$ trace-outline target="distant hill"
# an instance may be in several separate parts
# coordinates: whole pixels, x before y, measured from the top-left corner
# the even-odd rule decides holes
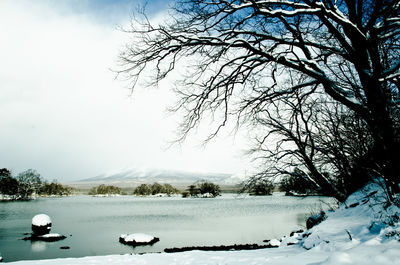
[[[204,180],[212,182],[221,185],[237,185],[242,181],[238,178],[229,174],[217,173],[198,173],[173,170],[147,169],[146,170],[131,169],[111,174],[104,174],[91,178],[80,180],[81,183],[87,182],[120,183],[132,183],[137,184],[158,182],[159,183],[167,183],[177,185],[184,185],[191,184],[197,181]]]

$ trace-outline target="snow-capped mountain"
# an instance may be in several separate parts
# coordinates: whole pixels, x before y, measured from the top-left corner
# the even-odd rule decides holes
[[[241,182],[240,178],[230,174],[216,173],[199,173],[174,170],[150,169],[129,169],[113,173],[108,174],[104,174],[91,178],[81,180],[80,182],[134,182],[139,184],[142,183],[150,183],[157,182],[161,183],[178,184],[191,184],[197,181],[204,180],[212,182],[217,184],[228,185],[235,185]]]

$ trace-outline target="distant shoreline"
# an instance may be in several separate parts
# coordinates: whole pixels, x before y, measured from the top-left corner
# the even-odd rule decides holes
[[[104,184],[116,186],[122,189],[122,191],[128,194],[132,194],[133,190],[137,187],[142,184],[149,184],[145,183],[132,181],[123,182],[119,181],[110,181],[104,182],[106,181],[85,182],[78,181],[74,182],[62,182],[63,185],[67,185],[75,189],[75,193],[78,193],[78,195],[82,195],[86,194],[92,188],[101,184]],[[237,184],[228,185],[218,184],[221,188],[221,193],[239,193],[241,189],[241,185]],[[172,185],[181,191],[186,190],[189,185],[194,183],[182,183],[160,182],[158,183],[163,184],[167,183]]]

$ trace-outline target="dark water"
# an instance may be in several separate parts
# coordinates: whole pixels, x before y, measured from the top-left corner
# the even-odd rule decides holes
[[[42,198],[27,202],[0,202],[0,255],[7,261],[100,255],[151,252],[159,252],[168,247],[181,247],[185,246],[260,243],[265,239],[277,238],[289,233],[295,225],[304,225],[306,216],[311,212],[327,206],[320,201],[333,201],[329,198],[315,197],[302,198],[282,196],[280,193],[272,196],[258,197],[227,195],[212,199],[192,199],[175,197],[165,198],[143,198],[130,196],[112,197],[98,197],[82,196],[59,198]],[[57,242],[33,242],[20,240],[24,233],[30,232],[32,216],[40,213],[44,213],[50,216],[53,223],[52,232],[66,235],[67,239]],[[131,247],[120,244],[118,238],[121,233],[146,233],[159,237],[160,241],[152,246]],[[66,250],[60,249],[61,246],[71,246]]]

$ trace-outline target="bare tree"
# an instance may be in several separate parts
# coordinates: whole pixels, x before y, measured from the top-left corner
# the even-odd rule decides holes
[[[292,177],[302,182],[308,182],[307,186],[316,188],[319,194],[332,196],[341,201],[345,200],[347,196],[373,179],[370,172],[377,171],[377,166],[371,159],[370,153],[372,149],[372,138],[364,122],[353,112],[316,91],[312,96],[305,94],[299,94],[299,90],[292,95],[278,101],[271,102],[267,109],[258,111],[255,117],[253,130],[255,135],[256,143],[249,153],[253,155],[265,165],[265,169],[250,180],[250,184],[261,178],[271,178],[280,181],[285,180],[282,176]]]
[[[326,172],[330,172],[335,178],[335,184],[342,193],[348,195],[364,185],[368,181],[373,180],[375,173],[379,171],[379,166],[375,162],[372,154],[374,146],[372,136],[364,120],[363,120],[352,111],[341,105],[336,102],[323,102],[317,109],[313,118],[312,124],[316,126],[316,131],[313,135],[319,158],[319,163],[327,165]]]
[[[399,191],[400,153],[399,122],[399,94],[400,74],[399,70],[400,2],[395,0],[374,1],[370,0],[240,0],[193,0],[176,2],[169,20],[160,25],[153,25],[146,19],[133,23],[129,31],[136,38],[121,55],[122,68],[120,72],[131,78],[133,86],[143,77],[145,68],[152,68],[154,74],[150,81],[157,83],[173,71],[179,63],[184,63],[187,70],[175,89],[181,98],[175,109],[184,109],[186,114],[181,125],[182,139],[206,115],[220,115],[220,122],[210,136],[216,135],[232,116],[240,123],[275,105],[279,107],[279,102],[292,97],[301,90],[302,95],[313,95],[320,92],[352,111],[366,123],[372,136],[374,146],[371,154],[380,169],[379,173],[385,180],[391,194]],[[313,143],[309,142],[303,149],[297,148],[296,153],[308,152],[307,157],[313,157]]]

